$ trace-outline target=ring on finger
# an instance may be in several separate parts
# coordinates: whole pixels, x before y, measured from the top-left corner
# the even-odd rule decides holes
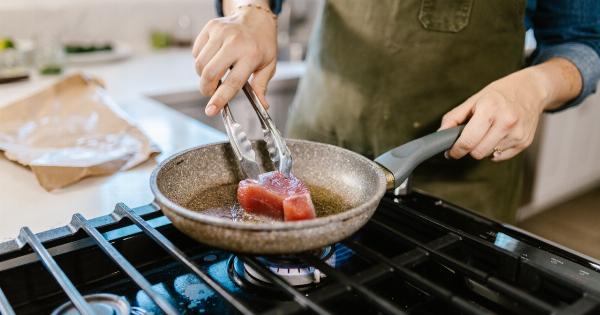
[[[497,146],[498,147],[494,147],[492,155],[492,157],[497,157],[501,155],[504,150]]]

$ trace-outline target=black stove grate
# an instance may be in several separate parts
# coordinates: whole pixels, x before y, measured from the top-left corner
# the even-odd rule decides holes
[[[320,314],[341,313],[332,310],[331,303],[347,303],[350,309],[356,303],[367,303],[383,314],[435,314],[447,307],[457,314],[495,314],[501,312],[521,314],[600,314],[600,299],[597,294],[533,265],[532,261],[506,251],[481,237],[427,216],[407,206],[384,199],[381,206],[397,210],[382,213],[378,212],[365,228],[374,230],[387,237],[381,241],[401,244],[405,250],[393,255],[378,250],[375,242],[368,243],[358,238],[349,238],[341,243],[368,264],[377,267],[351,276],[311,255],[299,256],[301,260],[317,268],[327,275],[328,284],[308,293],[302,292],[265,267],[256,257],[239,255],[240,259],[259,273],[294,302],[282,304],[265,312],[256,310],[246,301],[231,293],[198,265],[163,234],[152,226],[137,213],[123,204],[118,204],[110,217],[122,227],[132,223],[176,260],[185,266],[241,314],[290,314],[306,312]],[[90,246],[97,246],[133,281],[138,285],[165,314],[179,314],[177,307],[153,288],[149,280],[129,262],[99,229],[102,225],[85,219],[81,214],[75,214],[69,226],[72,234],[81,230],[85,235],[80,240],[87,239]],[[59,266],[49,251],[53,240],[46,240],[46,248],[41,238],[24,226],[17,240],[21,248],[28,245],[67,296],[82,314],[94,314],[76,287]],[[431,228],[441,232],[426,240],[420,240],[389,224],[399,212],[417,221],[427,221]],[[378,289],[377,283],[396,281],[397,286],[410,286],[425,302],[421,308],[410,308],[388,296],[390,292]],[[15,314],[8,300],[0,287],[0,310],[2,314]],[[565,287],[569,291],[559,298],[553,300],[554,289],[538,289],[554,285]],[[529,268],[538,276],[534,277],[537,290],[529,290],[526,283],[528,274],[525,268]],[[475,294],[486,297],[485,299],[474,299]],[[474,255],[479,255],[484,259],[470,259]],[[541,280],[539,275],[543,275],[548,281]]]

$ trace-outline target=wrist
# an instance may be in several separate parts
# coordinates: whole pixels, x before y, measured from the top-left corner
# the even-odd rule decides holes
[[[248,4],[246,5],[241,5],[234,8],[229,16],[230,17],[237,20],[246,25],[251,26],[266,27],[275,30],[277,26],[277,16],[269,9],[260,5]]]
[[[539,69],[536,65],[532,67],[529,67],[523,70],[527,73],[526,80],[525,91],[527,91],[526,95],[530,95],[531,99],[526,103],[532,104],[534,108],[537,112],[541,113],[547,109],[556,97],[553,87],[553,83],[551,79],[543,69]]]
[[[543,110],[554,109],[575,98],[581,93],[582,87],[582,79],[577,67],[568,60],[563,58],[554,58],[531,68],[536,77],[541,89],[543,89],[546,96],[543,102]]]

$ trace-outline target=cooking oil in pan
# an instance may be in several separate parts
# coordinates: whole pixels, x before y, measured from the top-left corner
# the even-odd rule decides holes
[[[229,219],[234,221],[255,222],[272,222],[276,221],[269,217],[257,215],[244,211],[237,202],[237,184],[233,183],[209,188],[199,192],[184,206],[189,209],[213,216]],[[343,198],[327,189],[321,187],[308,185],[311,193],[312,200],[315,207],[317,217],[322,217],[342,212],[350,208]]]

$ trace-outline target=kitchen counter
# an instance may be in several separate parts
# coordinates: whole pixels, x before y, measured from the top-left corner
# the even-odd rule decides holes
[[[105,83],[108,91],[116,101],[162,150],[162,154],[130,170],[106,176],[91,177],[60,190],[48,192],[38,184],[32,172],[0,155],[0,185],[1,189],[0,216],[0,241],[15,238],[22,226],[29,226],[35,233],[67,224],[74,213],[78,212],[89,218],[110,213],[117,202],[123,202],[129,206],[134,207],[152,202],[153,198],[149,188],[149,177],[157,162],[162,160],[174,153],[194,146],[226,140],[226,135],[221,132],[196,121],[148,97],[150,95],[167,95],[179,92],[187,92],[196,90],[198,79],[193,67],[193,60],[188,49],[162,51],[134,57],[124,61],[101,65],[87,66],[77,69],[70,69],[69,72],[81,70],[86,73],[100,77]],[[36,77],[29,81],[5,85],[0,85],[0,107],[5,105],[53,82],[57,77]],[[299,76],[303,69],[302,64],[281,62],[273,80]]]

